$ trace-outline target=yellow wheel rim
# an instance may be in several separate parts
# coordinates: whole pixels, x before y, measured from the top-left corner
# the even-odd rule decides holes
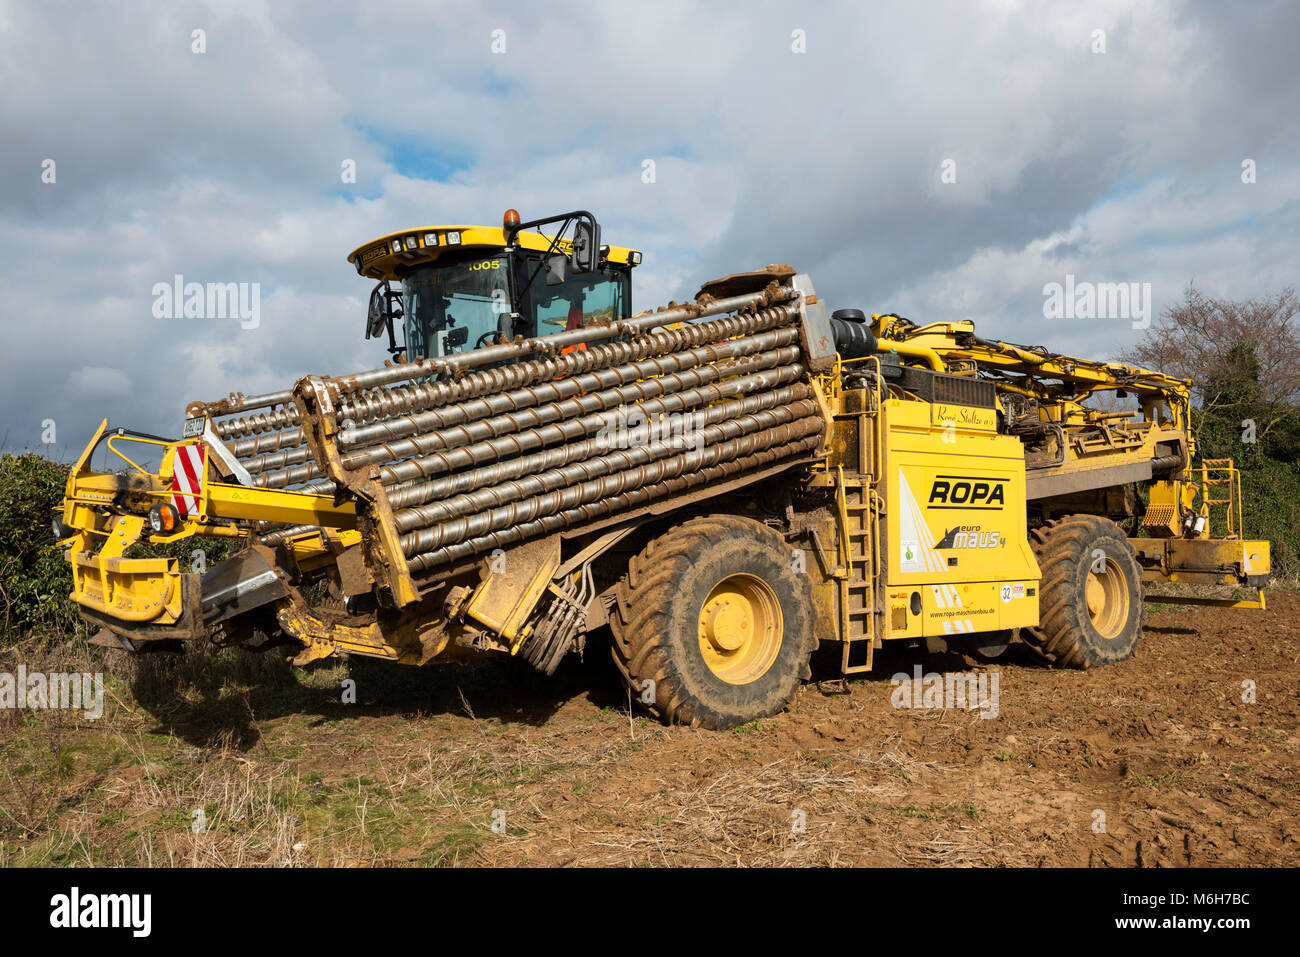
[[[699,644],[705,663],[718,678],[730,684],[743,685],[758,679],[771,667],[781,647],[783,632],[780,604],[772,588],[762,579],[746,574],[735,574],[725,578],[712,588],[705,600],[698,619]]]
[[[1120,567],[1112,558],[1106,557],[1104,568],[1100,572],[1090,569],[1085,588],[1085,598],[1088,612],[1092,625],[1102,637],[1109,640],[1117,638],[1123,630],[1128,618],[1130,606],[1127,583]]]

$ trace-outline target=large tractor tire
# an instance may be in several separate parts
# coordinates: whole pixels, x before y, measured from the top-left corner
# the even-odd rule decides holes
[[[1143,590],[1141,570],[1133,550],[1120,528],[1108,519],[1089,515],[1074,515],[1051,521],[1031,533],[1031,542],[1042,576],[1039,589],[1040,621],[1038,628],[1022,629],[1022,636],[1057,666],[1082,669],[1123,661],[1134,654],[1143,628]]]
[[[784,710],[810,672],[810,658],[816,647],[810,581],[794,570],[791,549],[779,533],[757,521],[720,514],[693,519],[657,537],[629,562],[628,572],[617,587],[617,602],[611,618],[614,660],[634,696],[662,720],[713,729],[728,729]]]

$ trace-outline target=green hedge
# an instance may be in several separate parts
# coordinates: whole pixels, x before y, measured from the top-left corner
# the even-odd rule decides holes
[[[0,457],[0,629],[6,639],[17,639],[40,625],[57,634],[67,634],[81,622],[69,597],[72,586],[70,569],[56,545],[51,523],[61,502],[69,467],[52,462],[35,453],[29,452],[21,455],[5,454]]]
[[[37,633],[59,640],[89,630],[69,598],[72,587],[71,570],[55,540],[51,522],[60,509],[69,468],[30,452],[19,455],[7,454],[0,456],[0,638],[9,643]],[[176,557],[187,570],[194,549],[203,548],[209,566],[224,559],[238,543],[227,539],[191,538],[160,546],[135,546],[127,552],[130,557]]]

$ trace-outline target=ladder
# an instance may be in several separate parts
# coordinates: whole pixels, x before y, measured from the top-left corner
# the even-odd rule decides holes
[[[878,496],[869,480],[854,480],[851,485],[844,481],[841,468],[837,490],[841,515],[840,519],[845,575],[839,580],[843,635],[841,669],[846,674],[870,671],[873,665],[873,652],[876,636],[876,584],[879,565]]]
[[[1202,499],[1210,514],[1209,524],[1213,524],[1213,511],[1216,506],[1224,506],[1225,539],[1240,539],[1242,532],[1240,484],[1240,474],[1231,458],[1221,459],[1203,459],[1199,468]],[[1213,497],[1212,488],[1220,496],[1226,493],[1226,497]]]
[[[845,476],[845,463],[826,469],[826,479],[835,492],[835,566],[824,569],[836,580],[839,639],[841,643],[841,672],[848,675],[872,670],[874,646],[879,639],[877,586],[880,575],[880,550],[879,519],[884,506],[876,487],[877,464],[882,448],[882,397],[879,361],[875,356],[859,360],[838,360],[830,382],[838,397],[842,366],[855,362],[869,362],[875,365],[875,385],[862,402],[835,414],[839,424],[850,418],[855,431],[856,461],[847,461],[850,475]]]

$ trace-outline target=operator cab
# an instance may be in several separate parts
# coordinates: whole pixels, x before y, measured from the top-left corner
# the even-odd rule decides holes
[[[371,294],[366,327],[366,339],[387,335],[390,354],[433,358],[465,352],[518,336],[532,337],[631,316],[631,269],[642,261],[639,251],[601,245],[598,223],[584,210],[521,224],[517,211],[507,210],[501,227],[441,226],[390,234],[359,247],[347,257],[361,275],[381,280]],[[397,344],[396,327],[401,324],[405,342]],[[534,229],[547,226],[554,230],[545,234]]]

